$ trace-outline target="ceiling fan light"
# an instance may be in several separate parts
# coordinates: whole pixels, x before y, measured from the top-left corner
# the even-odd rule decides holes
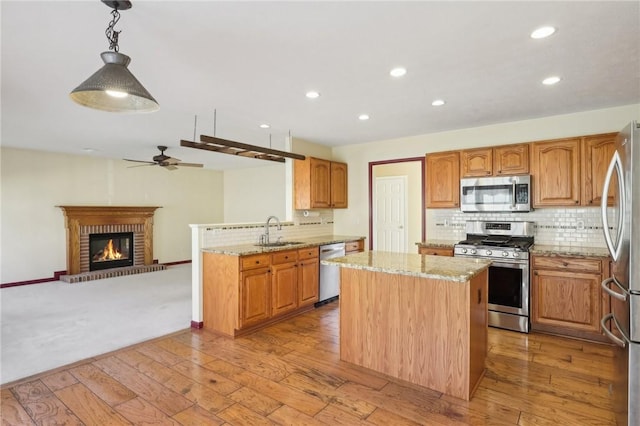
[[[87,79],[70,93],[71,99],[81,105],[100,110],[112,112],[153,112],[159,109],[158,103],[127,68],[131,58],[119,52],[108,51],[100,54],[105,65]],[[120,96],[114,95],[119,92]]]

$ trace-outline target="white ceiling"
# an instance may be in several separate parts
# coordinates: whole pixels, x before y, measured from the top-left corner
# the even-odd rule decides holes
[[[2,69],[2,146],[116,158],[149,159],[157,153],[156,145],[169,145],[169,154],[188,162],[201,162],[214,169],[260,166],[271,163],[180,147],[179,139],[194,140],[194,117],[198,116],[197,134],[213,135],[213,110],[217,110],[216,137],[283,150],[287,133],[323,145],[336,146],[640,103],[640,1],[563,2],[514,1],[510,2],[364,2],[309,2],[133,1],[133,8],[120,14],[120,52],[133,58],[129,68],[160,103],[160,112],[134,115],[101,112],[79,106],[70,100],[67,94],[102,65],[99,53],[109,49],[105,33],[111,10],[98,1],[1,1]],[[557,26],[556,34],[542,41],[529,38],[530,31],[542,25]],[[405,78],[390,78],[389,70],[398,65],[408,68]],[[543,86],[540,81],[551,74],[563,77],[557,86]],[[303,95],[312,88],[322,95],[311,101]],[[444,107],[434,108],[430,103],[439,97],[447,101]],[[362,112],[372,117],[364,123],[357,118]],[[263,121],[273,126],[266,130],[257,127]]]

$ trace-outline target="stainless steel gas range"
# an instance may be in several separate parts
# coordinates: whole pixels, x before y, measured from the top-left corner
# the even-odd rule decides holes
[[[489,296],[488,305],[488,321],[491,326],[528,333],[530,329],[530,290],[529,267],[529,249],[533,244],[534,222],[504,222],[470,221],[466,223],[466,240],[457,243],[454,247],[454,256],[459,257],[489,259],[493,261],[489,268],[488,289]]]

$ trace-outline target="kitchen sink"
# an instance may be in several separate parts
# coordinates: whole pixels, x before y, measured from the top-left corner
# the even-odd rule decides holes
[[[294,245],[305,244],[304,242],[292,241],[279,241],[275,242],[263,243],[256,244],[256,246],[263,247],[282,247]]]

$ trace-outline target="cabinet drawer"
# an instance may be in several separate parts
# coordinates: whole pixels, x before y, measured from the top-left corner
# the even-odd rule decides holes
[[[347,242],[345,244],[345,253],[361,251],[363,250],[363,243],[362,239],[357,241],[353,241]]]
[[[272,256],[272,264],[279,264],[293,262],[297,261],[297,251],[280,251],[282,252],[273,253]]]
[[[241,269],[243,270],[256,268],[260,267],[269,266],[270,264],[270,256],[267,254],[258,255],[246,256],[241,257]]]
[[[420,247],[419,250],[419,254],[426,255],[451,256],[455,255],[454,254],[452,248],[438,248]]]
[[[602,270],[602,264],[601,260],[595,259],[589,259],[565,257],[561,257],[533,256],[533,269],[548,268],[562,270],[576,270],[583,272],[600,273]]]
[[[315,258],[319,257],[319,247],[314,247],[310,248],[298,249],[298,259],[303,260],[308,259]]]

